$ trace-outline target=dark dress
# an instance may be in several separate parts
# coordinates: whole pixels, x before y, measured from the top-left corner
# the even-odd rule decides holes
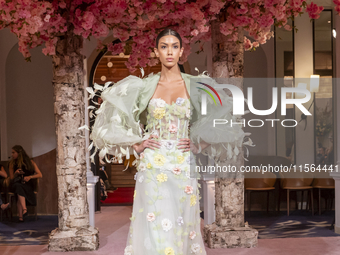
[[[0,189],[1,193],[3,191],[2,188],[3,190],[3,185],[5,178],[4,179],[1,175],[0,177]],[[1,169],[1,168],[4,166],[0,164],[0,171]]]
[[[24,173],[21,178],[14,178],[14,182],[12,187],[15,194],[22,196],[26,198],[26,203],[27,205],[36,206],[36,197],[34,193],[35,179],[33,179],[27,182],[24,182],[23,179],[25,176],[29,176],[35,174],[27,170],[25,166],[20,167]],[[14,168],[14,172],[18,169],[17,165],[14,165],[13,170]]]
[[[0,177],[0,192],[4,191],[3,190],[3,185],[5,178],[4,179],[1,175]],[[3,202],[1,196],[0,194],[0,196],[0,207],[3,203]],[[0,171],[1,169],[1,168],[4,166],[0,164]]]

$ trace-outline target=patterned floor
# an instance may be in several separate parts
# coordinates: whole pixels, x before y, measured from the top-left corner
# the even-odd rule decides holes
[[[246,212],[245,219],[251,226],[259,231],[259,239],[290,238],[319,237],[323,237],[340,236],[330,229],[330,227],[334,218],[334,211],[329,211],[325,212],[321,215],[317,215],[311,216],[311,213],[307,211],[293,211],[290,216],[287,216],[285,211],[281,212],[280,215],[272,213],[266,214],[266,212],[255,212],[250,213]],[[48,234],[58,226],[58,216],[39,216],[36,222],[31,216],[23,223],[12,222],[6,221],[0,222],[0,246],[31,245],[46,245],[48,240]]]
[[[246,212],[245,219],[251,226],[259,231],[259,239],[288,238],[318,237],[340,236],[330,229],[332,223],[334,219],[334,211],[327,211],[321,214],[312,216],[310,211],[297,210],[290,213],[288,217],[286,211],[280,212],[279,215],[272,212],[268,214],[265,212],[250,212],[252,213]]]
[[[48,236],[50,232],[54,229],[58,227],[58,216],[57,215],[53,216],[39,216],[36,222],[33,217],[28,217],[23,223],[15,222],[18,218],[14,218],[14,222],[10,222],[5,220],[2,222],[0,222],[0,246],[11,245],[11,246],[18,245],[43,245],[48,243]]]

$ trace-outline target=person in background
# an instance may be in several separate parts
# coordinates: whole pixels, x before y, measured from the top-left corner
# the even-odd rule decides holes
[[[34,193],[34,179],[42,178],[41,172],[33,160],[30,159],[24,149],[19,145],[15,145],[12,149],[12,158],[9,164],[9,169],[10,177],[12,181],[12,187],[13,193],[17,194],[17,205],[19,218],[19,222],[24,222],[23,218],[27,216],[28,214],[26,205],[36,206],[36,197]]]
[[[103,182],[105,185],[106,189],[108,192],[117,190],[118,188],[111,186],[111,185],[108,179],[108,176],[105,170],[105,166],[101,164],[99,174],[100,178]]]
[[[9,203],[5,204],[3,202],[0,196],[0,207],[3,211],[10,208],[10,204]]]
[[[3,166],[1,164],[0,166],[0,191],[2,190],[3,186],[3,184],[6,178],[8,177],[6,172]],[[3,202],[1,198],[1,195],[0,197],[0,208],[3,210],[9,209],[10,205],[9,203],[5,204]]]
[[[3,166],[0,164],[0,191],[2,191],[4,184],[5,180],[8,176]]]

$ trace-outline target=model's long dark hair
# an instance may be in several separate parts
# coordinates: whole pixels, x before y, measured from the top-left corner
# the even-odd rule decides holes
[[[12,166],[16,165],[17,167],[17,169],[21,169],[24,165],[26,169],[32,173],[36,172],[35,171],[34,167],[31,161],[31,160],[21,145],[16,145],[11,148],[18,153],[18,157],[16,159],[12,159],[10,162],[10,163]]]
[[[182,48],[182,41],[181,37],[178,32],[170,28],[165,28],[165,29],[161,31],[158,35],[156,39],[156,47],[158,50],[158,46],[160,38],[164,37],[162,36],[172,35],[179,39],[180,43],[180,48]]]

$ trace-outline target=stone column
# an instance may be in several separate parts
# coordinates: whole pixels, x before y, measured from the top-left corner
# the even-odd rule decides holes
[[[226,176],[218,176],[216,173],[215,186],[215,198],[216,220],[213,224],[204,226],[204,238],[210,248],[257,247],[258,231],[244,224],[244,178],[243,174],[239,173],[238,174]],[[235,85],[243,89],[243,64],[244,60],[243,51],[244,53],[243,43],[229,42],[225,36],[220,33],[219,27],[220,23],[224,21],[225,18],[222,13],[220,18],[212,22],[211,28],[212,38],[213,78],[219,77],[224,78],[234,78]],[[239,156],[236,165],[238,170],[243,163],[243,158]],[[239,29],[239,41],[243,42],[243,31]],[[221,167],[231,165],[227,162],[220,165]],[[243,153],[240,147],[240,155]]]
[[[98,249],[99,245],[98,230],[90,225],[89,220],[89,210],[87,198],[87,172],[85,156],[86,154],[84,131],[78,129],[85,124],[84,89],[84,74],[83,63],[84,57],[80,52],[83,42],[81,37],[73,35],[71,31],[66,35],[58,40],[56,50],[56,54],[53,58],[53,71],[54,105],[57,142],[57,164],[58,202],[58,228],[52,231],[50,235],[48,247],[49,251],[88,251]]]

